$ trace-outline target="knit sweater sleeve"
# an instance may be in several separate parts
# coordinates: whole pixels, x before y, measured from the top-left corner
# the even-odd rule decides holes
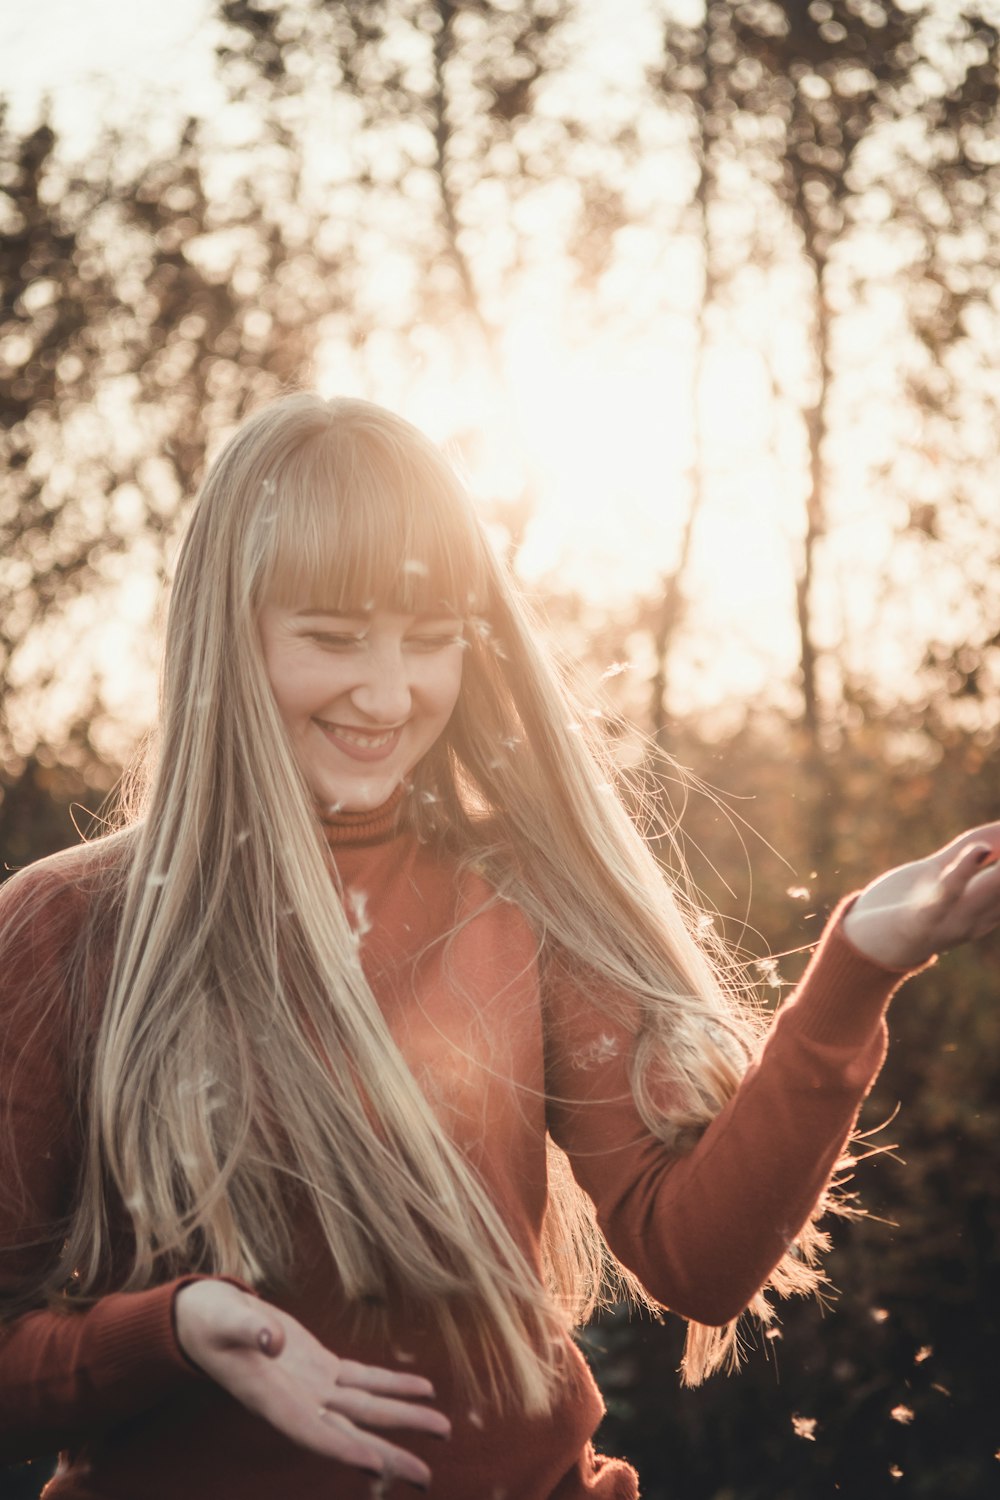
[[[187,1361],[176,1341],[172,1312],[174,1295],[183,1279],[140,1292],[107,1295],[86,1310],[39,1309],[8,1315],[32,1272],[57,1258],[74,1190],[79,1134],[67,1077],[67,1047],[62,1025],[66,962],[82,917],[83,902],[73,877],[74,861],[59,856],[30,867],[0,887],[0,1462],[58,1449],[149,1408],[167,1393],[205,1377]]]
[[[575,995],[569,982],[557,982],[546,990],[548,1122],[553,1138],[569,1155],[576,1178],[592,1198],[610,1247],[657,1301],[700,1323],[720,1326],[739,1314],[763,1285],[813,1211],[843,1153],[862,1102],[884,1060],[887,1041],[884,1011],[906,974],[887,970],[866,960],[842,934],[842,907],[829,925],[797,991],[779,1011],[763,1049],[736,1092],[687,1155],[673,1155],[645,1126],[633,1104],[627,1066],[632,1040]]]

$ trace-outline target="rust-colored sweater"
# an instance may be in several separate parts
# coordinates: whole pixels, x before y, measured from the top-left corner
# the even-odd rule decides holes
[[[901,976],[864,961],[832,923],[797,994],[782,1008],[761,1059],[691,1154],[677,1160],[649,1135],[633,1107],[624,1072],[631,1039],[575,996],[569,983],[540,984],[533,937],[521,913],[472,876],[458,878],[452,861],[395,829],[391,815],[345,819],[330,835],[352,910],[365,912],[364,965],[393,1034],[440,1116],[480,1174],[521,1246],[536,1261],[546,1193],[545,1127],[565,1149],[615,1251],[663,1305],[707,1323],[735,1317],[763,1282],[821,1193],[885,1053],[884,1009]],[[185,1360],[171,1322],[178,1280],[143,1292],[110,1294],[86,1312],[33,1311],[0,1330],[0,1463],[60,1449],[64,1456],[46,1500],[368,1500],[370,1478],[298,1448],[245,1409]],[[435,1500],[635,1500],[638,1479],[627,1464],[595,1455],[590,1441],[604,1408],[576,1348],[569,1353],[564,1395],[549,1418],[528,1421],[474,1409],[453,1378],[431,1318],[399,1327],[385,1345],[359,1336],[336,1299],[335,1278],[313,1221],[295,1225],[298,1252],[294,1292],[276,1300],[338,1354],[428,1375],[454,1427],[449,1443],[400,1435],[432,1468]],[[13,1130],[0,1141],[0,1300],[37,1249],[40,1228],[65,1214],[73,1189],[78,1141],[63,1047],[51,1026],[40,1030],[16,1003],[25,993],[60,988],[72,936],[86,916],[80,877],[95,853],[80,848],[32,865],[0,890],[0,921],[43,890],[43,913],[0,960],[0,1082]],[[29,1201],[11,1191],[13,1156]],[[434,939],[460,925],[446,953]]]

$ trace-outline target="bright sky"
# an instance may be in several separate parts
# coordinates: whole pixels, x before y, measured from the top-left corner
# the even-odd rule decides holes
[[[491,497],[518,490],[527,468],[540,501],[520,563],[528,581],[555,576],[604,601],[623,603],[639,591],[650,591],[673,562],[690,493],[693,404],[690,345],[675,308],[637,330],[574,347],[569,331],[547,305],[524,306],[506,327],[504,353],[513,402],[501,413],[482,381],[454,368],[384,369],[377,390],[362,391],[400,409],[442,442],[460,430],[484,433],[471,478],[474,488]],[[769,344],[797,380],[795,348],[774,332],[782,314],[762,304],[757,327],[748,327],[718,349],[709,364],[703,393],[711,486],[694,545],[692,588],[696,630],[678,670],[679,701],[689,705],[759,695],[794,669],[793,558],[801,531],[804,484],[801,439],[776,425],[771,377],[758,350]],[[155,128],[184,108],[209,111],[220,96],[213,79],[211,0],[37,0],[0,9],[0,90],[11,99],[14,127],[28,123],[47,91],[59,132],[79,151],[102,119],[142,116]],[[864,630],[892,539],[883,514],[864,488],[864,442],[859,435],[858,488],[848,502],[838,543],[855,580],[843,612]],[[602,67],[625,81],[650,38],[650,0],[592,0],[586,37]],[[357,372],[346,350],[332,347],[321,352],[321,384],[330,389],[356,389]],[[121,674],[120,646],[112,629],[102,655],[115,664],[124,703],[134,696],[136,686]],[[133,599],[127,630],[134,634],[145,605]],[[864,331],[875,365],[879,346],[869,322]]]
[[[112,113],[127,118],[147,108],[153,95],[184,97],[199,106],[219,97],[212,76],[212,38],[206,19],[212,9],[211,0],[15,0],[0,9],[0,91],[10,100],[15,128],[34,118],[40,97],[49,94],[58,131],[84,144],[111,102]]]

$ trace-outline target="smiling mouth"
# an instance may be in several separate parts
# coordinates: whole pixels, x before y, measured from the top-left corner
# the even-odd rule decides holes
[[[366,748],[378,748],[388,744],[399,732],[398,728],[376,733],[353,729],[320,721],[323,728],[337,735],[337,737]]]
[[[328,738],[341,747],[348,753],[357,752],[362,756],[376,758],[382,752],[391,753],[402,732],[403,725],[390,729],[373,732],[353,727],[340,725],[317,719],[316,722]]]

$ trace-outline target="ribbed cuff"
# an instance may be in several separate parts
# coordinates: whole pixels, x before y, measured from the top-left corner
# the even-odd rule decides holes
[[[173,1298],[181,1281],[174,1281],[144,1291],[108,1294],[90,1311],[88,1335],[94,1339],[92,1368],[95,1382],[107,1388],[130,1386],[142,1391],[144,1398],[155,1397],[189,1380],[206,1378],[184,1355],[177,1342],[173,1319]]]
[[[174,1309],[176,1292],[193,1281],[208,1279],[224,1280],[255,1296],[253,1287],[233,1277],[208,1278],[193,1273],[144,1291],[110,1294],[97,1303],[88,1315],[88,1338],[93,1338],[91,1365],[93,1384],[108,1388],[133,1386],[154,1397],[183,1381],[208,1379],[205,1373],[186,1356],[177,1339]]]

